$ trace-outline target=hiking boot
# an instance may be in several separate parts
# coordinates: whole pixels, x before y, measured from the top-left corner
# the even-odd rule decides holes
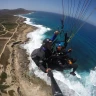
[[[70,72],[71,75],[75,76],[76,74],[74,72]]]

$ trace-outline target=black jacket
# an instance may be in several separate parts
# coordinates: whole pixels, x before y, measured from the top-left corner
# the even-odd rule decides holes
[[[35,62],[38,67],[40,67],[40,69],[44,72],[46,72],[48,62],[49,62],[48,58],[52,55],[51,51],[41,46],[41,48],[36,49],[32,52],[31,57],[34,62]]]

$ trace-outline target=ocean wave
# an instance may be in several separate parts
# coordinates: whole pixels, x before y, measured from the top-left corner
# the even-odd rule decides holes
[[[96,66],[93,71],[92,69],[90,72],[90,76],[89,74],[90,78],[90,81],[92,85],[96,86]]]

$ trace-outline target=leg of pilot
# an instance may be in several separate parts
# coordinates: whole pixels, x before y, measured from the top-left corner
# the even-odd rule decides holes
[[[77,70],[78,66],[77,64],[73,64],[71,65],[73,69],[73,73],[74,72]]]
[[[73,71],[69,73],[75,76],[76,75],[75,72],[78,67],[78,65],[77,64],[74,64],[70,65],[70,68],[73,68]]]
[[[39,68],[39,61],[37,57],[36,57],[32,58],[32,59]]]

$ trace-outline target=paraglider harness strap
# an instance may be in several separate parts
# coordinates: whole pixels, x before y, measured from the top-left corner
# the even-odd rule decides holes
[[[48,63],[46,63],[46,67],[48,68]]]

